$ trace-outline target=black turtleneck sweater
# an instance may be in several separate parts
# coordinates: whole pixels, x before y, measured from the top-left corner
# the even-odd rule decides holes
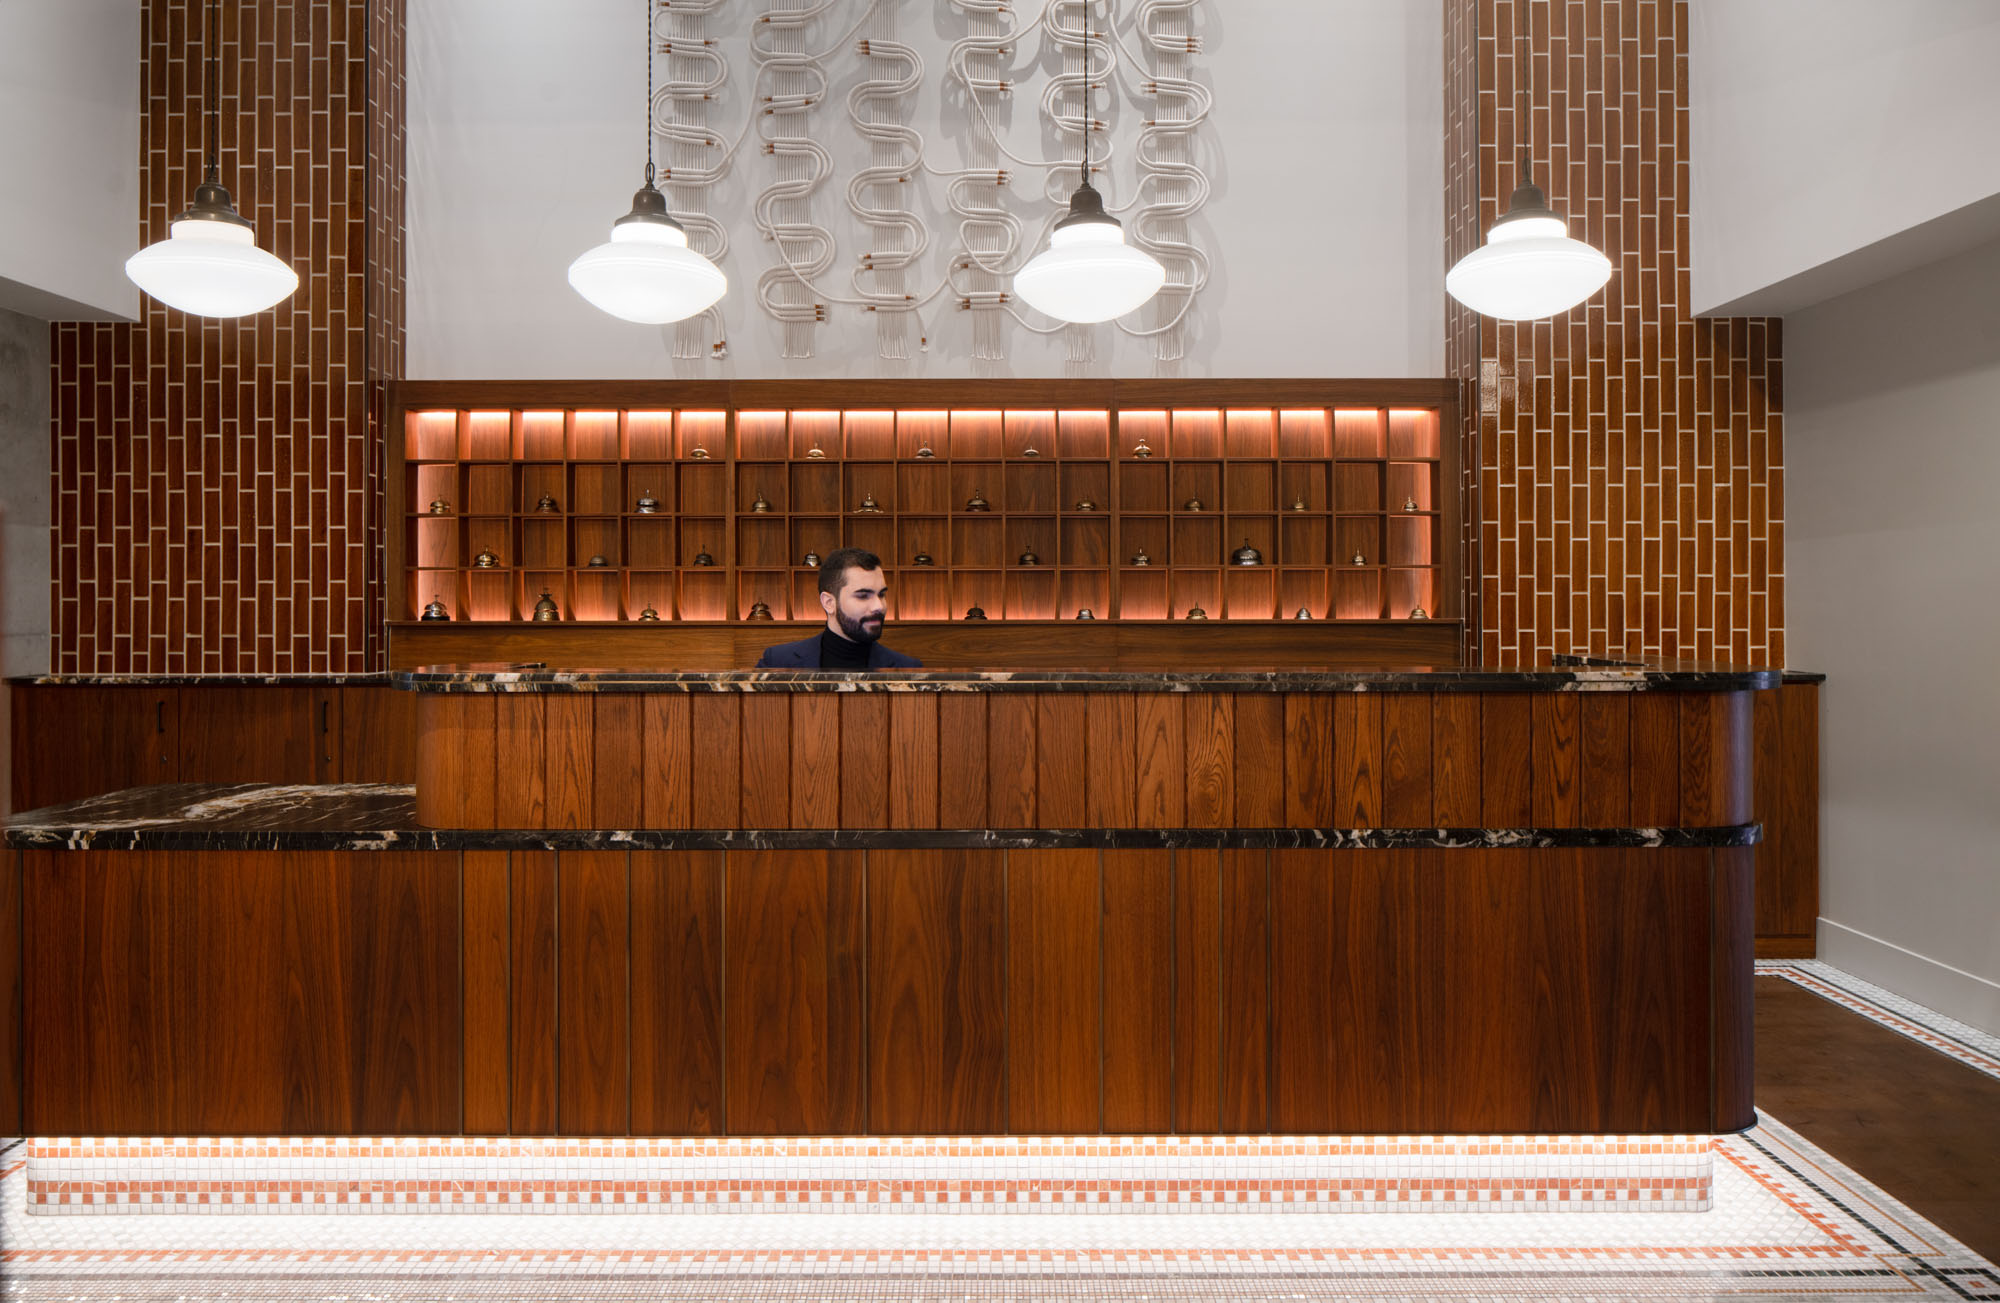
[[[869,669],[870,647],[866,644],[851,641],[835,633],[830,628],[821,633],[819,663],[821,669],[845,671],[865,671]]]

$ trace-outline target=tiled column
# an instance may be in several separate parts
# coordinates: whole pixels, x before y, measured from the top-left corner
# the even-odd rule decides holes
[[[64,672],[296,672],[368,670],[382,666],[382,385],[402,369],[403,0],[279,0],[221,7],[220,174],[261,245],[300,272],[299,293],[272,311],[228,323],[193,318],[145,298],[137,325],[59,323],[53,326],[52,668]],[[203,167],[205,6],[192,0],[143,0],[141,192],[135,247],[166,237],[171,217],[188,204]]]
[[[1452,301],[1447,304],[1447,373],[1468,383],[1465,489],[1477,506],[1480,534],[1465,563],[1469,654],[1489,666],[1533,663],[1555,652],[1634,653],[1779,664],[1783,659],[1783,468],[1779,321],[1694,318],[1689,305],[1688,10],[1686,0],[1445,0],[1446,265],[1475,248],[1519,181],[1519,158],[1531,136],[1534,178],[1578,237],[1606,252],[1615,268],[1608,288],[1581,307],[1548,321],[1516,325],[1481,318]],[[1517,121],[1518,49],[1530,55],[1531,123]]]

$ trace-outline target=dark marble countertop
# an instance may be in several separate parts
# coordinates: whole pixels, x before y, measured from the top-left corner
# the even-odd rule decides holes
[[[77,673],[12,676],[4,681],[11,685],[58,686],[131,686],[142,687],[267,686],[318,687],[380,685],[391,682],[387,671],[360,673],[316,674],[210,674],[188,673],[160,674],[109,674]]]
[[[174,784],[130,789],[16,815],[5,824],[5,844],[11,849],[270,851],[287,850],[440,850],[799,849],[1278,848],[1331,849],[1557,847],[1724,847],[1756,844],[1762,829],[1757,823],[1712,828],[1316,829],[1166,829],[780,830],[457,830],[424,828],[416,822],[413,787],[385,785]]]
[[[552,668],[540,662],[442,665],[391,672],[396,688],[431,693],[758,693],[1155,692],[1188,693],[1303,692],[1599,692],[1756,690],[1779,686],[1781,669],[1670,661],[1582,663],[1517,668],[1391,667],[1361,671],[1321,671],[1240,669],[1181,671],[1038,670],[1034,671],[882,671],[855,673],[813,670],[651,671],[604,668]]]

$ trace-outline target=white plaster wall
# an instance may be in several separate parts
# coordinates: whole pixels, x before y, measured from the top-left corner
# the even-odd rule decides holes
[[[1696,0],[1690,5],[1691,291],[1696,312],[1782,312],[1981,242],[2000,232],[2000,192],[2000,5],[1980,0]],[[1894,244],[1906,231],[1918,233],[1903,249]]]
[[[1822,696],[1823,797],[1821,958],[1963,1020],[2000,1033],[2000,676],[1995,674],[2000,635],[2000,352],[2000,241],[1787,318],[1787,660],[1829,674]]]
[[[123,263],[137,249],[140,56],[140,7],[136,0],[0,0],[0,125],[0,266],[0,308],[53,319],[136,319],[139,293],[123,274]]]
[[[49,666],[51,556],[50,551],[50,328],[43,320],[0,310],[0,675],[45,673]]]
[[[769,160],[746,147],[709,207],[731,219],[730,296],[724,301],[731,355],[724,363],[672,359],[672,329],[625,325],[592,309],[566,285],[566,264],[605,238],[641,180],[644,93],[640,0],[566,0],[559,23],[535,0],[414,0],[410,11],[409,373],[413,378],[1064,374],[1062,343],[1011,330],[1008,364],[974,369],[969,317],[954,310],[935,313],[933,349],[899,364],[878,360],[870,318],[837,308],[812,360],[783,360],[779,327],[754,303],[753,282],[772,254],[747,219],[752,200],[771,175]],[[1208,47],[1197,63],[1217,102],[1197,148],[1216,185],[1195,236],[1214,255],[1215,274],[1198,307],[1182,374],[1198,376],[1430,376],[1442,371],[1442,18],[1438,4],[1335,0],[1315,5],[1206,1],[1197,12]],[[816,216],[836,231],[841,256],[829,278],[844,292],[860,232],[845,207],[845,178],[868,157],[846,118],[845,97],[863,62],[846,50],[828,59],[834,83],[815,130],[835,153],[835,171],[818,194]],[[910,121],[924,132],[935,165],[959,165],[962,128],[946,128],[939,83],[947,49],[964,28],[946,5],[898,2],[899,32],[925,55],[927,76]],[[732,77],[710,119],[732,134],[743,124],[750,71],[743,32],[762,0],[732,0],[710,24],[732,62]],[[1052,147],[1037,129],[1039,94],[1051,66],[1024,42],[1009,144],[1038,159]],[[1109,115],[1119,151],[1109,202],[1129,201],[1142,106],[1123,96]],[[1151,347],[1102,326],[1092,374],[1155,375]],[[922,187],[933,233],[929,285],[954,241],[939,179]],[[1036,178],[1012,187],[1030,236],[1047,213]],[[828,46],[862,13],[861,0],[844,0],[820,26]],[[1118,21],[1128,24],[1137,6],[1117,0]]]

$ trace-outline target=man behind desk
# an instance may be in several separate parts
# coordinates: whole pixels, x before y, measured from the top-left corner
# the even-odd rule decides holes
[[[919,660],[884,647],[880,642],[886,614],[886,582],[879,557],[861,548],[838,548],[819,567],[819,599],[828,616],[826,628],[814,637],[765,649],[755,669],[789,669],[812,668],[855,672],[891,668],[921,668]]]

